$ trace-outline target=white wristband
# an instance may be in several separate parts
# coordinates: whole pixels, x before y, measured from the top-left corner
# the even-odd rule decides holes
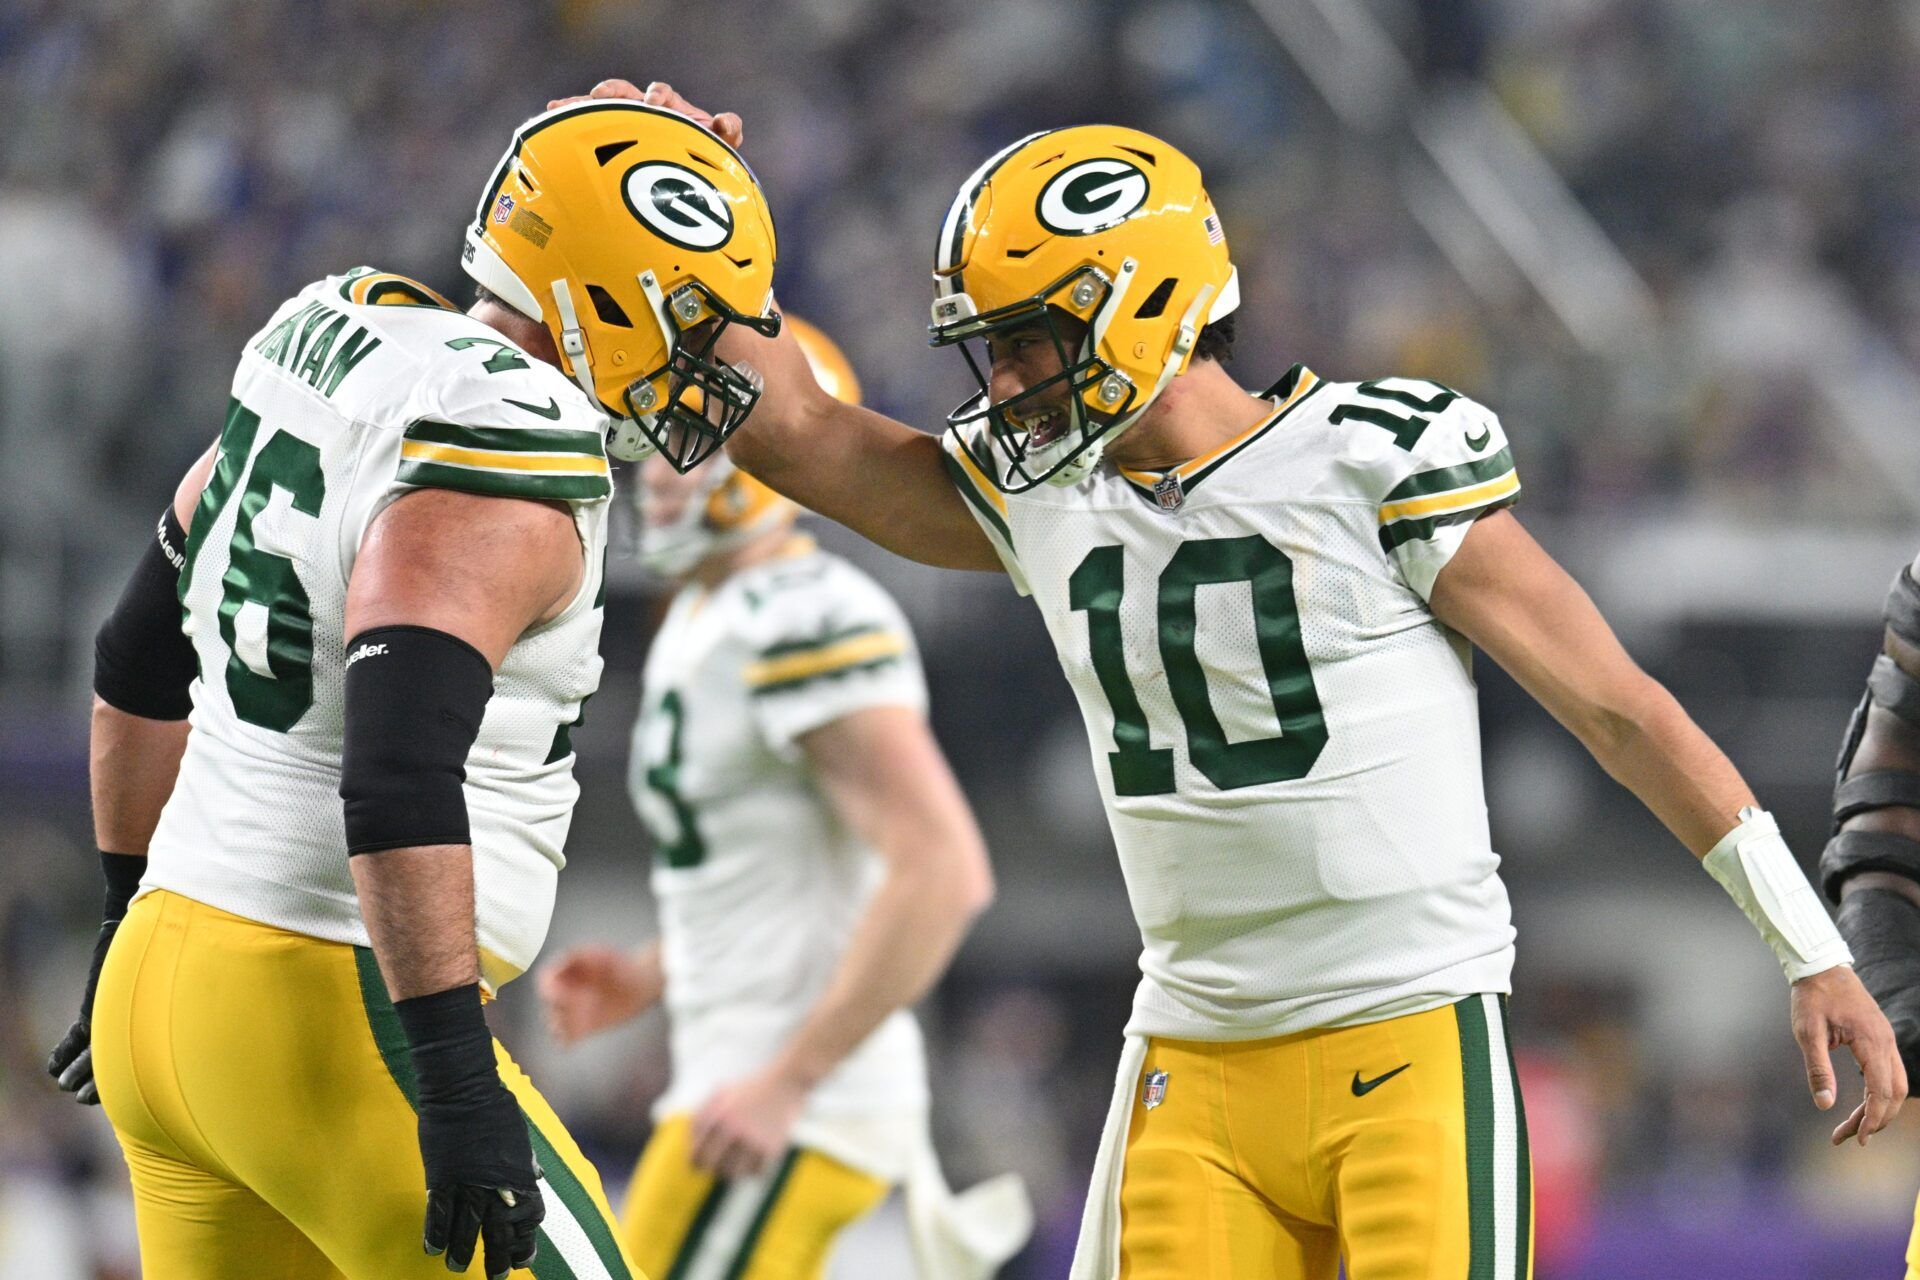
[[[1732,897],[1774,951],[1790,983],[1834,967],[1853,964],[1853,956],[1781,836],[1772,814],[1750,807],[1740,812],[1740,825],[1725,836],[1703,859],[1704,868]]]

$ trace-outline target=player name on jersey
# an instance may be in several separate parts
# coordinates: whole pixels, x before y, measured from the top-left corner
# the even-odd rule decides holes
[[[349,373],[382,344],[380,339],[342,313],[314,299],[259,337],[252,349],[265,359],[294,373],[330,397]]]

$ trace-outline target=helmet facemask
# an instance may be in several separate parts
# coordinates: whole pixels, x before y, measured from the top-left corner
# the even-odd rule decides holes
[[[762,392],[758,378],[750,369],[723,361],[712,353],[727,325],[738,323],[769,337],[779,333],[779,315],[758,316],[737,312],[698,281],[689,282],[664,298],[651,271],[640,276],[640,286],[655,310],[668,353],[662,364],[628,384],[623,396],[624,409],[649,444],[677,470],[686,473],[713,455],[745,420]]]
[[[1118,306],[1133,275],[1133,262],[1123,264],[1117,284],[1099,267],[1085,265],[1033,296],[985,313],[969,314],[972,302],[963,294],[948,295],[936,303],[931,344],[959,347],[980,389],[947,417],[962,442],[969,442],[969,428],[983,421],[1006,463],[1003,471],[971,446],[977,461],[1004,492],[1022,493],[1043,483],[1072,484],[1085,477],[1098,464],[1105,442],[1136,419],[1146,406],[1139,388],[1098,354],[1106,322]],[[990,340],[1017,332],[1034,333],[1052,344],[1060,370],[998,403],[992,399]]]

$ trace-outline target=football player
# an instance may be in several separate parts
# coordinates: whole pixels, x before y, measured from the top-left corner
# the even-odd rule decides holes
[[[753,175],[728,145],[678,114],[622,101],[551,110],[522,126],[482,194],[463,260],[483,293],[466,314],[415,281],[365,268],[316,282],[282,305],[241,353],[221,438],[182,483],[157,539],[99,638],[91,761],[109,904],[79,1020],[49,1064],[63,1087],[103,1104],[130,1165],[145,1274],[152,1280],[258,1277],[376,1280],[467,1270],[479,1243],[487,1276],[632,1277],[595,1172],[482,1020],[482,1001],[532,964],[546,931],[576,790],[569,730],[599,680],[610,414],[633,452],[650,446],[688,467],[716,448],[754,399],[748,379],[711,355],[716,336],[735,324],[772,331],[773,226]]]
[[[798,508],[719,456],[684,477],[654,458],[642,465],[640,558],[678,589],[648,655],[629,788],[653,840],[661,936],[635,950],[583,945],[545,967],[539,978],[550,1027],[564,1044],[629,1019],[663,999],[671,1018],[672,1078],[620,1213],[624,1242],[649,1275],[808,1280],[821,1275],[836,1236],[904,1181],[916,1209],[945,1197],[927,1135],[927,1085],[921,1032],[908,1008],[938,977],[992,890],[985,849],[968,807],[925,720],[925,687],[906,618],[878,584],[795,529]],[[983,1215],[998,1239],[975,1243],[951,1232],[917,1240],[925,1278],[986,1276],[1025,1239],[1026,1213],[1017,1185],[968,1193],[1002,1197],[1004,1210]],[[847,402],[859,400],[852,367],[819,331],[788,317],[821,382]],[[956,1216],[918,1214],[929,1226]]]
[[[1819,865],[1824,889],[1837,906],[1839,928],[1855,955],[1861,980],[1890,1017],[1910,1079],[1920,1071],[1920,586],[1915,577],[1920,561],[1900,571],[1885,601],[1883,651],[1875,660],[1866,693],[1845,735],[1838,767],[1834,834]],[[1920,1205],[1916,1208],[1916,1224],[1907,1255],[1907,1280],[1920,1280]]]
[[[1040,608],[1087,725],[1099,784],[1144,943],[1140,984],[1072,1273],[1076,1280],[1242,1277],[1457,1277],[1508,1280],[1531,1273],[1530,1171],[1505,1016],[1515,933],[1488,834],[1470,653],[1477,644],[1533,694],[1705,864],[1768,941],[1791,983],[1792,1022],[1818,1108],[1836,1101],[1831,1046],[1847,1043],[1865,1070],[1866,1098],[1833,1133],[1836,1142],[1882,1129],[1907,1093],[1891,1029],[1852,971],[1850,954],[1776,828],[1730,763],[1663,688],[1635,667],[1584,593],[1507,511],[1521,490],[1511,448],[1494,414],[1446,386],[1411,378],[1329,381],[1298,365],[1255,393],[1227,373],[1239,287],[1220,220],[1193,163],[1163,140],[1128,129],[1094,126],[1045,131],[1002,148],[963,183],[935,242],[932,342],[964,349],[979,389],[933,437],[823,394],[795,344],[730,334],[720,349],[765,377],[765,394],[731,456],[774,488],[905,556],[945,567],[1004,571]],[[678,107],[680,96],[656,83],[645,100]],[[600,95],[642,92],[610,81]]]

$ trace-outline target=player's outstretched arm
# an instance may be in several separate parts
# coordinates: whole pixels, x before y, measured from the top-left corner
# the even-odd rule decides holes
[[[583,548],[570,513],[553,503],[424,489],[402,497],[375,518],[363,542],[349,582],[345,630],[348,645],[341,789],[351,870],[377,962],[409,1043],[418,1088],[419,1137],[428,1190],[424,1243],[430,1253],[446,1252],[449,1268],[464,1271],[481,1241],[489,1278],[532,1259],[543,1208],[530,1141],[518,1105],[498,1077],[492,1040],[481,1012],[471,849],[463,789],[465,763],[492,691],[493,672],[525,629],[560,613],[582,582]]]
[[[1770,943],[1792,982],[1793,1027],[1807,1063],[1809,1084],[1817,1106],[1826,1110],[1836,1098],[1831,1048],[1848,1044],[1866,1075],[1867,1098],[1834,1133],[1836,1143],[1857,1132],[1862,1139],[1888,1124],[1906,1096],[1907,1082],[1890,1026],[1850,968],[1851,957],[1782,840],[1731,763],[1663,687],[1634,664],[1584,591],[1525,531],[1508,511],[1479,519],[1435,581],[1430,603],[1436,616],[1486,651],[1584,744],[1608,773],[1634,792],[1732,894]]]
[[[631,950],[596,943],[572,948],[542,968],[537,981],[549,1032],[564,1046],[571,1046],[586,1037],[635,1018],[658,1003],[665,991],[665,978],[661,946],[657,938]]]
[[[182,632],[177,590],[188,525],[215,458],[211,448],[184,476],[112,613],[96,635],[95,688],[89,738],[90,783],[96,840],[106,884],[102,926],[96,940],[78,1017],[48,1059],[48,1069],[62,1088],[87,1105],[98,1105],[91,1058],[91,1015],[97,983],[110,944],[145,871],[148,845],[176,779],[189,732],[190,687],[197,670],[192,644]]]
[[[765,381],[760,402],[726,447],[738,466],[804,506],[839,522],[898,555],[938,567],[994,571],[1003,567],[948,473],[940,440],[868,409],[838,401],[817,384],[798,342],[789,333],[770,339],[735,326],[723,336],[719,347],[727,360],[752,367]]]
[[[1854,953],[1860,977],[1892,1023],[1911,1080],[1920,1070],[1920,722],[1920,587],[1913,576],[1918,562],[1898,577],[1887,599],[1883,655],[1876,663],[1867,694],[1847,731],[1839,766],[1835,817],[1838,830],[1821,859],[1821,884],[1839,907],[1838,926]]]
[[[857,925],[831,982],[773,1062],[755,1075],[717,1091],[693,1120],[693,1160],[725,1178],[748,1176],[763,1169],[786,1148],[789,1133],[810,1091],[892,1013],[919,1000],[943,973],[971,923],[992,899],[992,881],[985,846],[969,808],[922,713],[907,706],[870,706],[816,728],[798,738],[812,776],[843,821],[882,855],[887,873]]]

